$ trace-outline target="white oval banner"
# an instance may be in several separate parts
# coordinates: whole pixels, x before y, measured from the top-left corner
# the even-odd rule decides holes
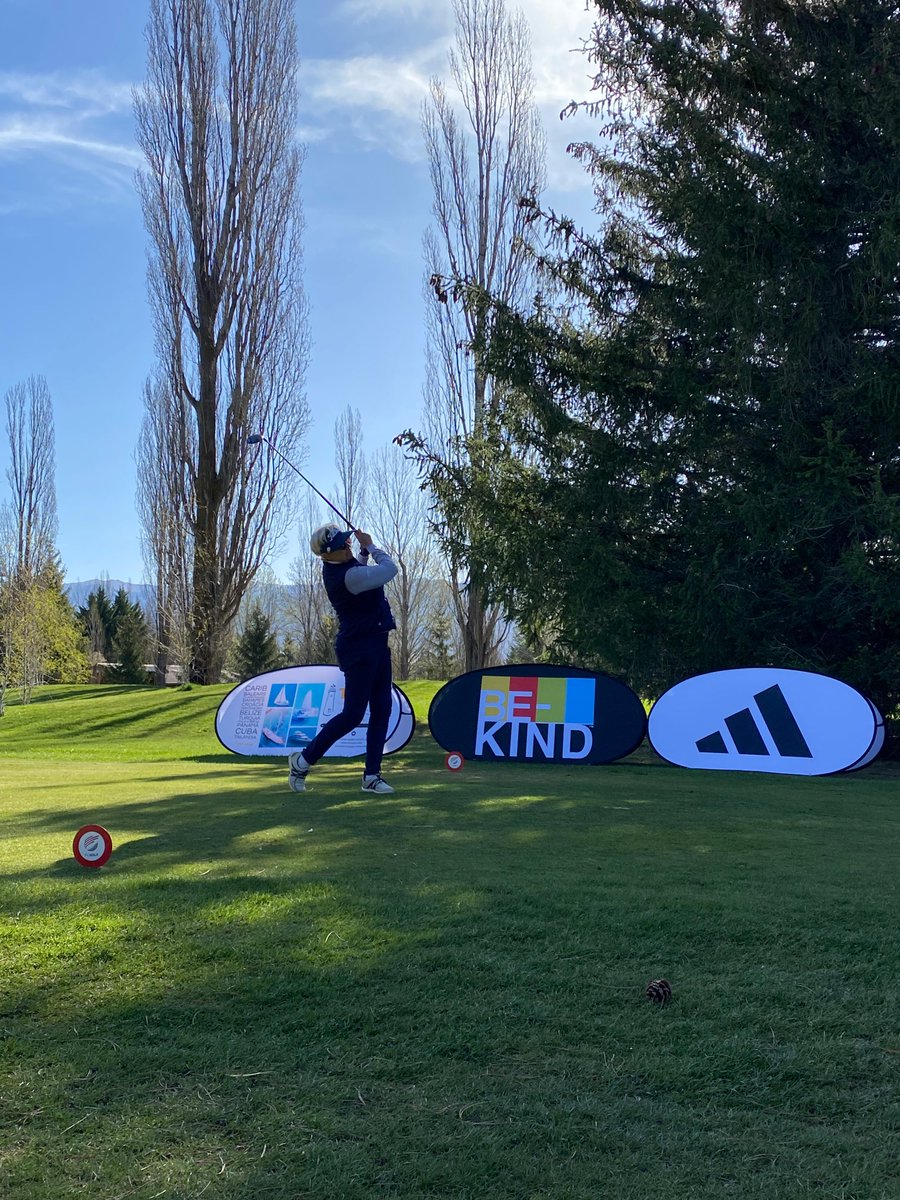
[[[867,766],[876,759],[884,746],[886,733],[883,715],[873,703],[869,701],[876,720],[876,733],[871,747],[867,754],[857,762],[852,765],[848,770],[857,770]]]
[[[285,756],[308,745],[321,727],[344,707],[344,676],[338,667],[327,665],[305,665],[279,669],[244,681],[227,694],[217,709],[215,731],[221,743],[231,752],[250,756]],[[392,687],[392,705],[385,748],[386,754],[399,750],[410,740],[416,726],[411,703],[395,683]],[[367,707],[362,723],[332,746],[324,757],[348,757],[364,754],[369,714]]]
[[[863,695],[850,686],[830,677],[796,670],[773,668],[745,668],[720,671],[693,677],[673,686],[656,701],[649,714],[648,737],[656,753],[671,763],[689,768],[803,775],[823,775],[844,771],[871,761],[878,736],[876,709]]]

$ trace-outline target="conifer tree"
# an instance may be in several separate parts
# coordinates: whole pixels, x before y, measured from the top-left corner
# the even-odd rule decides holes
[[[110,655],[115,633],[115,619],[113,606],[102,584],[89,594],[84,604],[77,609],[76,617],[88,642],[91,655],[94,661],[107,661]]]
[[[278,666],[285,667],[297,665],[301,663],[302,659],[302,651],[300,645],[292,635],[288,632],[283,639],[279,652]]]
[[[493,598],[502,598],[526,636],[541,626],[554,629],[559,650],[625,674],[648,695],[695,671],[767,662],[834,673],[869,693],[888,712],[900,698],[900,164],[900,24],[888,0],[698,0],[689,4],[594,0],[597,20],[590,46],[599,97],[594,114],[606,119],[600,144],[574,147],[592,177],[602,226],[593,239],[548,213],[556,250],[545,258],[545,302],[535,315],[523,316],[495,301],[490,339],[476,349],[508,390],[491,470],[477,477],[431,459],[431,480],[487,542]]]
[[[234,657],[238,672],[242,680],[264,672],[277,666],[279,662],[279,650],[277,638],[273,630],[271,620],[258,603],[254,603],[249,610],[244,628],[236,640],[234,650]]]
[[[148,627],[139,603],[130,601],[122,588],[115,600],[116,622],[112,645],[112,652],[115,665],[110,672],[112,681],[123,683],[148,683],[148,674],[146,665],[150,646],[150,636]]]

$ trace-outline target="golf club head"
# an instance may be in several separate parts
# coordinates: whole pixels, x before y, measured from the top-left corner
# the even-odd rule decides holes
[[[246,439],[246,443],[249,445],[254,445],[258,444],[263,441],[263,434],[249,434]]]

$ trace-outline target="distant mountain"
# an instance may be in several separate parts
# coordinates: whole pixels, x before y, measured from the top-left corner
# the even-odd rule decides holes
[[[67,584],[66,591],[71,604],[76,608],[83,606],[91,593],[95,592],[102,586],[111,601],[120,589],[124,588],[131,601],[140,603],[146,617],[151,620],[155,611],[155,587],[149,584],[128,582],[115,579],[94,579],[86,581],[77,581]]]
[[[113,579],[91,579],[93,580],[71,582],[66,587],[66,592],[71,603],[76,609],[85,605],[89,596],[102,586],[111,601],[120,588],[124,588],[131,601],[140,603],[147,621],[151,623],[155,620],[156,608],[155,594],[156,590],[154,585]],[[290,600],[293,590],[289,585],[276,584],[270,591],[269,602],[272,609],[273,628],[277,636],[283,637],[289,629],[289,622],[284,611]]]

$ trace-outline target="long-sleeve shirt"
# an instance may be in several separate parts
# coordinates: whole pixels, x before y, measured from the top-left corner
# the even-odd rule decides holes
[[[384,550],[371,546],[368,557],[374,560],[374,565],[365,565],[365,557],[361,553],[356,560],[361,564],[347,571],[344,580],[347,590],[356,595],[383,586],[396,576],[398,567]]]

